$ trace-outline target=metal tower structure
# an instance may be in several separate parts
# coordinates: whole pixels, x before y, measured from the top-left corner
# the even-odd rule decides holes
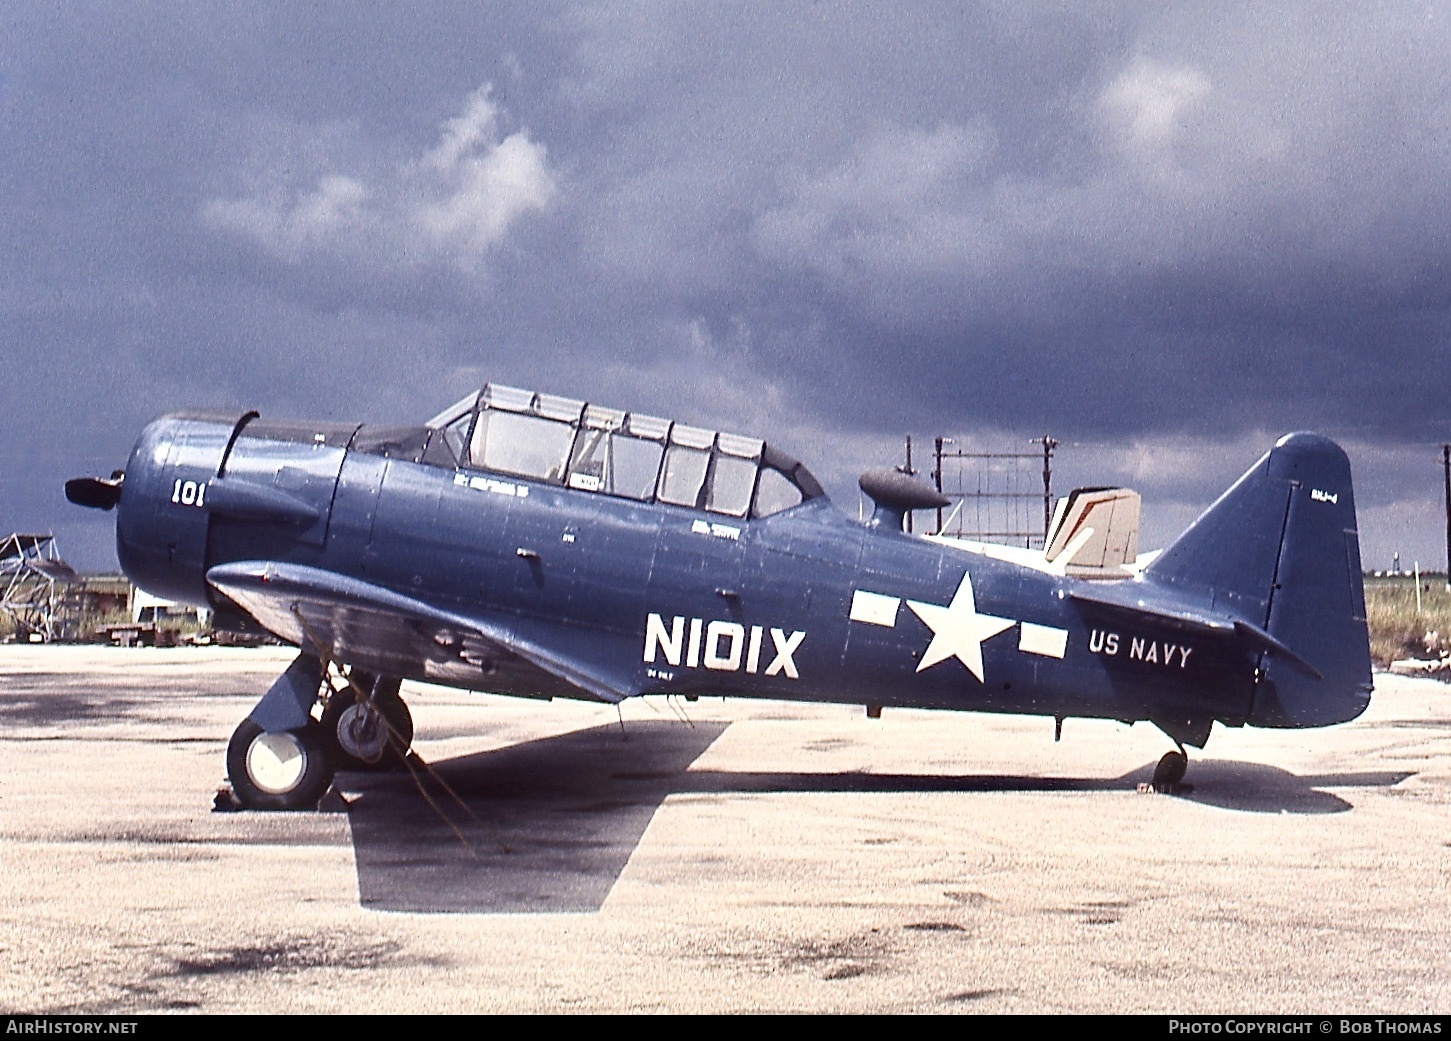
[[[64,638],[73,638],[79,622],[79,593],[83,584],[79,575],[61,559],[52,534],[13,533],[0,540],[0,612],[11,618],[17,639],[27,640],[37,635],[46,642]]]
[[[944,509],[937,509],[937,532],[987,542],[997,542],[1042,548],[1052,516],[1052,459],[1059,442],[1047,435],[1030,441],[1037,449],[977,452],[957,448],[953,438],[937,437],[934,441],[934,467],[932,476],[935,488],[953,503],[944,517]],[[1042,505],[1041,526],[1035,514],[1038,502]],[[1042,471],[1034,473],[1040,463]],[[1036,486],[1041,477],[1041,490]]]

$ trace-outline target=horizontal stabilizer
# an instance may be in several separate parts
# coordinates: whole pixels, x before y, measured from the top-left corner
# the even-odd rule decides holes
[[[1206,635],[1237,639],[1247,651],[1268,653],[1282,658],[1295,667],[1316,679],[1324,678],[1316,668],[1263,628],[1241,619],[1215,614],[1141,582],[1135,582],[1073,591],[1068,594],[1074,601],[1108,609],[1136,619],[1170,627],[1198,632]]]
[[[1313,679],[1324,680],[1323,674],[1310,663],[1264,629],[1242,620],[1235,620],[1235,630],[1250,643],[1269,653],[1280,657]]]
[[[1067,594],[1076,602],[1109,609],[1123,614],[1146,618],[1172,627],[1220,635],[1231,635],[1235,628],[1235,619],[1205,611],[1202,607],[1190,601],[1135,581],[1123,583],[1075,588]]]

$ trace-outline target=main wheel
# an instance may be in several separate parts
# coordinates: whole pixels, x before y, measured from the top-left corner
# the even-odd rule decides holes
[[[411,745],[414,731],[411,714],[399,695],[400,679],[392,677],[380,677],[372,686],[371,700],[359,700],[353,683],[331,695],[321,718],[321,729],[328,753],[335,767],[342,770],[372,770],[396,768],[401,765]],[[368,684],[354,680],[367,691]]]
[[[1165,754],[1156,766],[1153,778],[1153,785],[1175,786],[1181,784],[1187,769],[1187,757],[1184,753],[1177,751],[1172,751]]]
[[[332,781],[334,769],[328,758],[320,727],[314,722],[296,730],[269,733],[248,718],[236,728],[228,745],[227,756],[228,775],[237,801],[246,808],[282,810],[314,809]]]

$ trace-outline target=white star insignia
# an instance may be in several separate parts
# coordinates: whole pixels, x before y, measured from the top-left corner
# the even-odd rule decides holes
[[[970,575],[965,572],[950,605],[944,606],[908,600],[907,605],[932,631],[934,635],[917,668],[918,672],[950,657],[956,656],[980,682],[984,681],[981,643],[1016,624],[1014,620],[976,612]]]

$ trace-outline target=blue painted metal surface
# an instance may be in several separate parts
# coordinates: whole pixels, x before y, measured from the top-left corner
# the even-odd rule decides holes
[[[909,535],[882,521],[921,504],[918,491],[877,480],[877,524],[860,525],[833,507],[801,464],[758,442],[680,428],[640,416],[634,441],[629,418],[557,399],[498,391],[414,431],[270,422],[247,415],[181,414],[160,418],[144,429],[127,465],[117,513],[118,554],[131,580],[156,595],[245,614],[286,641],[366,671],[522,696],[617,700],[643,694],[727,695],[1154,722],[1180,744],[1202,745],[1213,725],[1320,726],[1355,718],[1369,702],[1371,679],[1349,463],[1338,445],[1310,433],[1286,436],[1150,566],[1118,581],[1087,581],[974,553],[949,541]],[[536,423],[568,424],[575,449],[492,443],[489,450],[541,469],[533,476],[469,463],[488,431],[475,415],[491,399]],[[663,457],[658,496],[640,491],[638,473],[611,495],[612,462],[579,447],[602,430],[619,439],[619,459]],[[265,727],[297,713],[262,711],[284,699],[270,694],[255,714]],[[695,494],[699,507],[660,501]]]

